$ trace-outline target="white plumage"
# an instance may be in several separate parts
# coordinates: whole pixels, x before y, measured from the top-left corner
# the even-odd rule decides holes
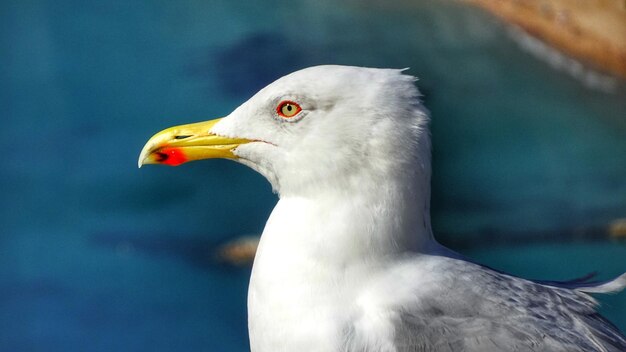
[[[414,79],[398,70],[332,66],[318,66],[295,72],[272,83],[215,125],[210,132],[215,135],[253,140],[233,150],[239,161],[258,171],[270,181],[280,198],[265,227],[254,263],[248,298],[250,341],[252,352],[312,351],[626,351],[626,339],[616,328],[597,314],[595,301],[583,292],[605,292],[621,290],[626,284],[626,274],[604,285],[579,283],[541,283],[514,277],[470,262],[433,240],[430,223],[430,138],[428,130],[428,114],[420,102]],[[303,108],[294,118],[282,119],[275,109],[283,100],[295,102]]]

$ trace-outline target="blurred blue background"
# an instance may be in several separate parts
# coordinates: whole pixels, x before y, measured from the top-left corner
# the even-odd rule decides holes
[[[222,160],[192,163],[179,168],[157,167],[136,168],[137,155],[147,138],[164,127],[226,115],[260,88],[284,74],[311,65],[329,63],[383,67],[410,67],[409,73],[420,77],[418,84],[433,115],[432,128],[434,151],[433,207],[434,227],[441,241],[487,265],[525,277],[539,279],[570,279],[597,271],[601,280],[626,272],[626,243],[608,240],[606,228],[613,220],[626,217],[626,92],[622,81],[610,92],[594,90],[519,49],[502,24],[480,11],[452,1],[392,1],[380,6],[373,1],[175,1],[14,1],[0,1],[0,146],[3,157],[0,176],[0,351],[248,351],[245,304],[249,267],[233,267],[215,260],[215,246],[242,235],[260,233],[276,199],[264,178],[238,164]],[[604,315],[626,330],[626,294],[600,298]]]

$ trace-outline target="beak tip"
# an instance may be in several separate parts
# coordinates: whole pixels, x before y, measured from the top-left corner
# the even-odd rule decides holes
[[[141,168],[146,162],[149,156],[151,147],[149,144],[146,144],[142,149],[139,156],[137,163],[138,168]]]
[[[139,158],[137,163],[137,167],[140,169],[143,165],[145,160],[144,152],[143,154],[142,152]]]

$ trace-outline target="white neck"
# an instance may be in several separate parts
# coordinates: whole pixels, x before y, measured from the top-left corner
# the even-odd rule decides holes
[[[415,175],[398,174],[385,178],[365,180],[359,176],[359,182],[344,183],[342,189],[336,189],[303,195],[290,195],[282,196],[272,213],[262,237],[262,246],[275,253],[280,250],[299,253],[317,261],[324,261],[345,265],[354,260],[374,260],[403,252],[421,252],[429,249],[433,241],[430,220],[429,204],[430,198],[429,175]]]
[[[340,340],[341,325],[352,313],[338,306],[350,307],[354,302],[350,292],[388,258],[403,252],[426,252],[437,243],[432,239],[428,205],[428,186],[420,188],[421,182],[394,182],[388,179],[387,182],[373,185],[357,192],[347,189],[343,192],[327,192],[307,196],[283,196],[276,206],[266,225],[255,260],[248,297],[249,325],[252,351],[283,351],[285,346],[300,346],[304,350],[326,351],[335,350]]]

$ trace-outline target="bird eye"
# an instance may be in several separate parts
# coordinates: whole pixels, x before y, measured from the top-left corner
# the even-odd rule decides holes
[[[290,101],[282,101],[278,106],[276,110],[279,116],[283,117],[284,118],[291,118],[298,114],[302,109],[297,103]]]

